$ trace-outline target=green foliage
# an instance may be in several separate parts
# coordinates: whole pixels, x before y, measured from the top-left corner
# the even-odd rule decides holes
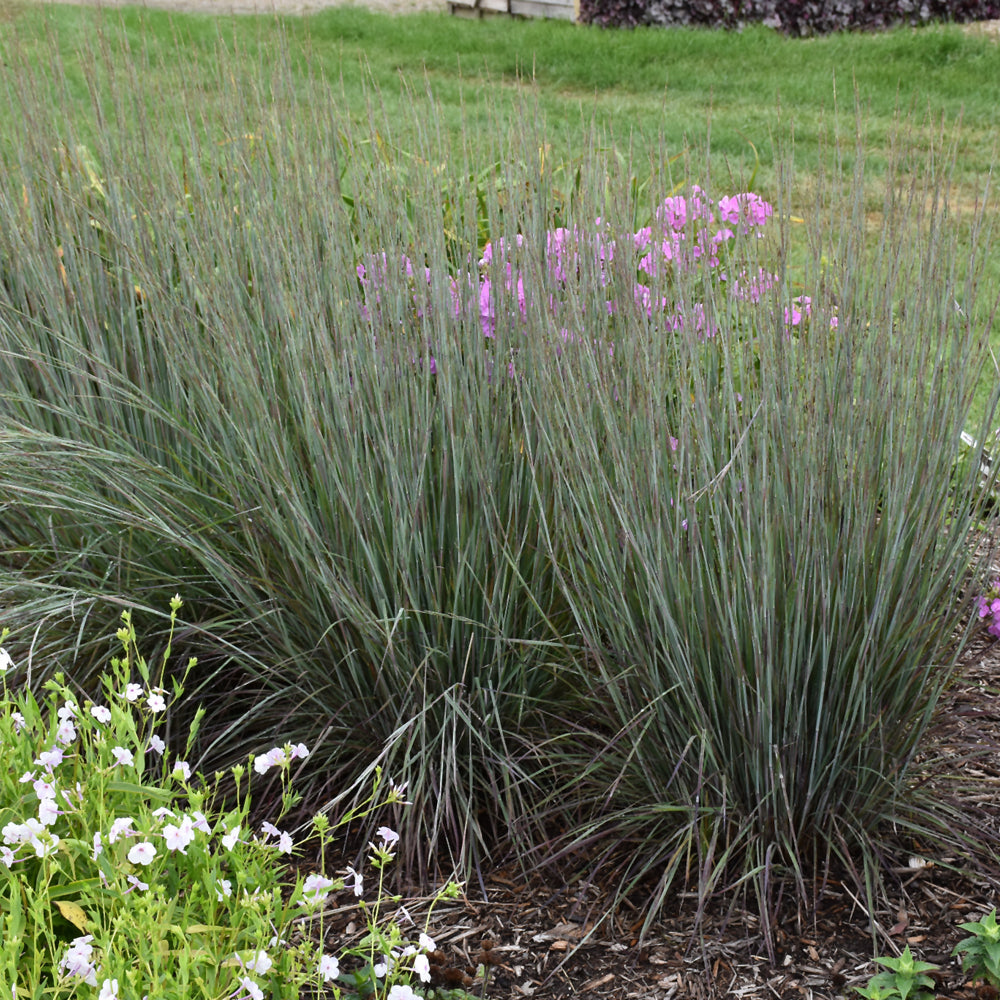
[[[925,973],[939,968],[932,964],[918,961],[914,959],[907,944],[899,958],[877,957],[875,961],[886,967],[888,971],[877,974],[866,988],[854,987],[857,993],[871,1000],[932,1000],[934,980]]]
[[[963,972],[984,981],[994,988],[1000,988],[1000,927],[997,923],[995,909],[980,921],[963,923],[959,927],[971,935],[954,947],[953,956],[961,955]]]
[[[231,807],[221,808],[216,793],[222,774],[209,783],[183,760],[193,745],[193,730],[184,748],[172,747],[166,692],[160,685],[170,644],[155,678],[140,651],[128,611],[118,632],[122,652],[112,659],[97,701],[82,701],[61,674],[46,682],[44,703],[23,688],[12,696],[5,683],[0,724],[0,818],[4,842],[0,881],[0,914],[5,938],[0,973],[12,992],[34,1000],[75,996],[81,983],[102,987],[101,998],[145,994],[154,983],[158,995],[175,1000],[259,993],[262,982],[277,1000],[327,985],[336,996],[385,996],[393,984],[408,982],[414,961],[400,958],[408,940],[385,910],[384,871],[393,857],[395,833],[384,828],[370,860],[378,882],[373,902],[356,899],[369,932],[358,944],[326,954],[323,905],[330,893],[344,889],[344,878],[327,878],[324,872],[290,876],[282,858],[297,850],[289,834],[266,822],[261,838],[254,835],[250,823],[250,783],[273,766],[281,771],[281,806],[273,819],[279,823],[296,802],[289,776],[291,762],[309,753],[302,744],[288,744],[231,769],[237,795]],[[332,823],[322,814],[313,819],[312,832],[322,859],[334,830],[402,798],[398,789],[382,790],[379,772],[367,803]],[[370,970],[391,955],[395,966],[376,982]],[[174,680],[171,701],[181,698],[184,682]],[[182,602],[171,601],[171,629]],[[371,983],[363,992],[355,987],[360,976]],[[9,670],[8,654],[3,652],[3,671]],[[358,889],[361,877],[349,870]]]

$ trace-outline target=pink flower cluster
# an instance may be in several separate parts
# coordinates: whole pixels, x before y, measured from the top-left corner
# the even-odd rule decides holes
[[[573,285],[589,280],[608,290],[604,308],[610,317],[621,307],[612,288],[612,264],[622,252],[630,257],[617,272],[635,275],[629,294],[636,306],[669,333],[688,329],[706,340],[717,332],[711,309],[702,301],[688,301],[665,290],[678,273],[709,267],[734,301],[756,304],[777,285],[778,276],[759,267],[754,274],[738,267],[733,250],[736,239],[763,236],[762,229],[774,215],[773,206],[753,192],[743,192],[714,201],[696,184],[686,196],[669,196],[656,208],[651,224],[617,239],[606,221],[597,218],[591,229],[557,227],[546,234],[543,266],[550,280],[544,301],[532,299],[539,281],[531,282],[523,234],[486,243],[477,267],[448,278],[455,317],[462,315],[467,306],[476,310],[484,338],[494,340],[501,320],[524,325],[532,305],[552,318],[558,356],[564,344],[589,342],[612,358],[615,343],[571,332],[572,321],[564,315],[575,296],[566,294]],[[396,265],[384,251],[370,254],[356,267],[362,295],[361,314],[380,329],[387,329],[385,301],[390,283],[395,280],[412,300],[416,316],[423,317],[430,309],[431,268],[416,268],[410,258],[401,254]],[[805,325],[813,309],[809,297],[799,296],[785,310],[785,324],[789,329]],[[438,363],[428,343],[429,371],[435,375]],[[506,362],[509,376],[515,373],[513,357]],[[487,359],[487,374],[491,378],[495,360]],[[416,355],[408,360],[415,364],[423,363]]]
[[[1000,639],[1000,578],[993,581],[986,594],[977,598],[979,620],[990,619],[987,623],[987,633]]]

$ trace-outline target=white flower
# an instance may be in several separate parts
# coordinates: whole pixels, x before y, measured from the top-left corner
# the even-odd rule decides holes
[[[336,957],[324,954],[320,958],[318,971],[324,982],[328,982],[339,977],[339,963]]]
[[[72,722],[68,719],[61,722],[57,729],[55,736],[57,743],[67,745],[76,739],[76,730]]]
[[[300,742],[293,747],[291,753],[291,759],[300,758],[304,758],[308,757],[310,753],[309,749],[304,745],[306,744]]]
[[[232,884],[230,880],[226,879],[217,879],[217,885],[218,887],[216,891],[217,898],[220,902],[226,897],[232,897]]]
[[[211,829],[206,818],[202,812],[195,810],[190,814],[190,821],[193,828],[207,834],[211,834]]]
[[[57,717],[62,721],[71,721],[77,716],[77,706],[72,702],[67,700],[61,708],[57,712]]]
[[[50,782],[43,779],[38,779],[33,782],[34,791],[39,800],[55,799],[56,795],[56,790],[54,785]]]
[[[170,776],[176,779],[187,783],[190,780],[191,770],[187,762],[183,761],[176,761]]]
[[[163,827],[163,834],[167,850],[176,851],[186,855],[186,848],[194,838],[194,830],[190,817],[184,817],[179,825],[169,824]]]
[[[141,891],[146,891],[149,887],[148,883],[143,882],[133,875],[128,875],[126,881]]]
[[[327,899],[331,887],[335,884],[333,880],[318,874],[311,874],[304,881],[302,890],[303,906],[318,906]]]
[[[49,773],[62,762],[65,756],[62,747],[55,746],[51,749],[40,753],[38,758],[33,763],[45,767]]]
[[[147,697],[147,706],[150,711],[155,713],[165,711],[166,707],[165,701],[161,693],[153,692]]]
[[[59,967],[66,975],[81,977],[88,985],[97,986],[96,973],[96,968],[92,961],[93,947],[90,942],[94,939],[92,935],[87,935],[73,939],[59,963]]]
[[[25,823],[19,824],[12,821],[6,824],[0,831],[4,844],[15,846],[31,841],[37,836],[45,832],[45,825],[31,816]]]
[[[238,841],[241,827],[237,825],[221,838],[223,846],[230,852]]]
[[[293,850],[293,841],[291,835],[286,832],[282,832],[279,838],[278,849],[281,854],[291,854]]]
[[[98,1000],[118,1000],[118,979],[104,979],[99,995]]]
[[[112,824],[108,834],[108,839],[109,843],[115,843],[119,837],[134,833],[133,825],[134,821],[132,817],[122,817],[115,820]]]
[[[158,735],[154,734],[150,736],[148,747],[161,756],[167,747],[165,743]]]
[[[264,993],[255,981],[248,977],[243,977],[240,982],[242,987],[247,991],[254,1000],[263,1000]]]
[[[376,831],[376,836],[382,840],[384,847],[390,847],[396,844],[399,839],[399,834],[386,826],[382,826]]]
[[[19,734],[26,726],[26,721],[22,713],[18,711],[14,711],[11,715],[14,725],[15,734]]]
[[[352,867],[348,866],[346,870],[346,874],[353,879],[353,890],[356,897],[359,897],[363,895],[363,875],[355,871]]]
[[[154,845],[147,841],[136,843],[129,851],[127,857],[132,864],[147,865],[153,860],[156,855],[156,849]]]
[[[105,706],[91,705],[89,711],[93,718],[98,722],[102,724],[108,724],[111,720],[111,711]]]
[[[59,813],[54,799],[44,799],[39,802],[38,813],[38,818],[40,822],[46,826],[50,826],[55,823],[58,817]]]
[[[0,674],[5,673],[6,671],[14,666],[14,662],[8,651],[4,648],[0,648]]]
[[[55,852],[60,842],[60,837],[47,831],[45,836],[36,836],[31,839],[31,843],[37,856],[41,858],[49,855]]]
[[[409,985],[401,984],[397,984],[392,986],[387,995],[386,1000],[420,1000],[420,998],[412,989]]]
[[[115,758],[117,764],[125,766],[134,766],[134,757],[131,751],[126,748],[116,746],[112,748],[112,753]]]
[[[142,694],[142,686],[136,683],[128,683],[124,693],[126,700],[132,703],[138,700]]]
[[[421,932],[418,939],[418,944],[421,950],[431,952],[436,950],[436,946],[434,940],[424,932]]]
[[[92,860],[97,860],[98,856],[102,853],[103,847],[102,837],[100,832],[95,832],[93,836],[93,847]]]
[[[413,971],[418,975],[422,982],[429,982],[431,977],[430,974],[430,967],[428,958],[426,954],[419,954],[414,958],[413,965]]]
[[[252,972],[262,975],[266,974],[272,966],[272,961],[264,950],[260,950],[253,955],[250,960],[245,963],[237,956],[236,956],[242,966]]]
[[[9,847],[5,846],[0,847],[0,861],[8,868],[12,867],[15,860],[15,854]]]

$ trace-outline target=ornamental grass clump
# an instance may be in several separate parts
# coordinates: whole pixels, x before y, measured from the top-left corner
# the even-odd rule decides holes
[[[812,260],[798,289],[787,270],[757,300],[721,293],[705,274],[683,269],[674,275],[679,300],[701,303],[712,337],[693,324],[665,333],[661,319],[636,310],[617,315],[614,382],[592,354],[579,355],[579,369],[565,368],[524,418],[546,428],[531,457],[534,467],[554,470],[556,516],[546,516],[545,531],[586,650],[592,700],[552,765],[573,777],[553,798],[552,813],[570,820],[556,853],[606,878],[613,871],[622,892],[642,901],[646,927],[681,885],[691,884],[703,906],[713,891],[743,888],[769,915],[786,888],[803,901],[832,873],[855,879],[863,894],[874,896],[889,835],[962,844],[962,824],[945,798],[918,783],[917,752],[976,616],[979,469],[952,470],[986,357],[988,332],[969,323],[977,260],[986,245],[980,216],[973,228],[973,265],[959,282],[944,179],[889,180],[879,222],[873,225],[863,210],[861,151],[855,185],[837,200],[843,214],[814,213]],[[774,214],[790,214],[782,196]]]
[[[200,88],[178,79],[180,114],[155,116],[143,87],[142,54],[116,51],[111,31],[91,57],[90,91],[82,102],[58,73],[25,64],[3,78],[23,112],[19,141],[0,152],[8,181],[0,193],[0,468],[10,486],[1,523],[5,553],[0,603],[37,624],[23,636],[40,682],[67,641],[76,649],[76,682],[91,690],[102,666],[87,623],[92,609],[109,599],[150,611],[175,589],[198,594],[196,618],[178,638],[200,658],[187,690],[207,710],[198,749],[213,770],[282,740],[292,718],[312,750],[305,796],[316,810],[342,795],[367,794],[373,755],[410,789],[403,852],[422,868],[435,863],[438,841],[470,859],[493,835],[532,825],[531,787],[547,713],[559,708],[567,683],[559,677],[573,633],[531,499],[541,477],[528,466],[514,382],[489,373],[525,333],[501,328],[486,351],[474,298],[451,281],[457,246],[473,265],[479,255],[480,195],[452,182],[476,172],[476,163],[437,134],[433,102],[415,100],[405,154],[373,98],[361,121],[318,79],[305,96],[281,59],[259,76],[221,50],[218,71],[238,84],[207,103]],[[532,180],[514,145],[505,186],[516,191]],[[366,309],[365,264],[384,261]],[[501,231],[497,190],[490,188],[486,212]],[[404,253],[418,263],[409,272],[394,265]]]

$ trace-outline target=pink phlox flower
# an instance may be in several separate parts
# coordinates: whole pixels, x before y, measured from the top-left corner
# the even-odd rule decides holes
[[[39,800],[50,800],[56,798],[56,788],[52,782],[42,779],[36,779],[33,783],[33,788]]]
[[[111,751],[115,759],[116,764],[124,766],[134,766],[134,757],[132,752],[126,748],[114,746]]]
[[[194,810],[190,815],[190,820],[194,829],[207,834],[211,834],[211,828],[204,814],[198,810]]]
[[[242,977],[240,981],[241,986],[252,1000],[263,1000],[264,996],[263,991],[257,983],[249,977]]]
[[[77,717],[78,709],[75,703],[67,700],[57,711],[57,716],[60,721],[71,721]]]
[[[55,852],[60,842],[60,838],[56,835],[48,831],[43,835],[33,836],[30,842],[35,851],[36,855],[40,858],[45,857]]]
[[[31,771],[32,772],[26,772],[18,779],[20,783],[26,784],[35,780],[35,772]]]
[[[147,707],[150,712],[157,713],[165,711],[166,707],[166,703],[161,691],[157,690],[150,693],[147,698]]]
[[[699,185],[692,185],[690,194],[687,204],[690,221],[703,220],[710,225],[715,221],[714,204],[708,197],[706,192]]]
[[[269,822],[266,821],[261,824],[261,830],[270,836],[278,838],[278,846],[279,853],[286,854],[290,854],[293,849],[293,842],[291,836],[288,832],[282,831]]]
[[[16,856],[14,851],[9,847],[3,845],[0,849],[0,860],[9,870],[16,861]]]
[[[165,742],[157,734],[152,734],[149,739],[148,748],[159,755],[163,754],[166,748]]]
[[[657,207],[654,216],[657,222],[669,229],[676,231],[681,231],[685,228],[688,218],[688,210],[686,198],[678,196],[672,196],[666,198],[662,205]]]
[[[176,779],[185,782],[189,782],[191,775],[191,769],[187,762],[183,761],[175,761],[171,776]]]
[[[740,224],[744,234],[749,234],[753,228],[759,229],[765,225],[768,219],[773,216],[773,207],[758,195],[751,192],[746,192],[731,196],[725,197],[718,202],[720,217],[723,221],[733,225]]]
[[[428,952],[432,952],[436,950],[436,945],[434,940],[424,932],[420,932],[418,939],[418,945],[421,950]]]
[[[133,703],[141,697],[142,693],[142,687],[137,683],[130,683],[126,685],[124,695],[125,699],[131,703]]]
[[[48,834],[45,825],[34,817],[30,817],[23,823],[8,822],[0,831],[4,843],[13,846],[32,842],[40,836]]]
[[[408,984],[395,984],[390,989],[385,1000],[420,1000],[420,998]]]
[[[11,715],[13,721],[15,734],[20,734],[26,726],[26,721],[22,713],[18,711],[14,711]]]
[[[263,774],[272,768],[281,766],[288,762],[288,756],[284,748],[280,747],[274,747],[269,751],[256,757],[254,761],[254,770],[259,774]]]
[[[258,950],[246,961],[238,954],[233,956],[241,967],[260,975],[264,975],[271,969],[273,962],[264,950]]]
[[[92,860],[96,861],[103,850],[103,842],[101,833],[99,831],[94,833],[93,838],[93,845]]]

